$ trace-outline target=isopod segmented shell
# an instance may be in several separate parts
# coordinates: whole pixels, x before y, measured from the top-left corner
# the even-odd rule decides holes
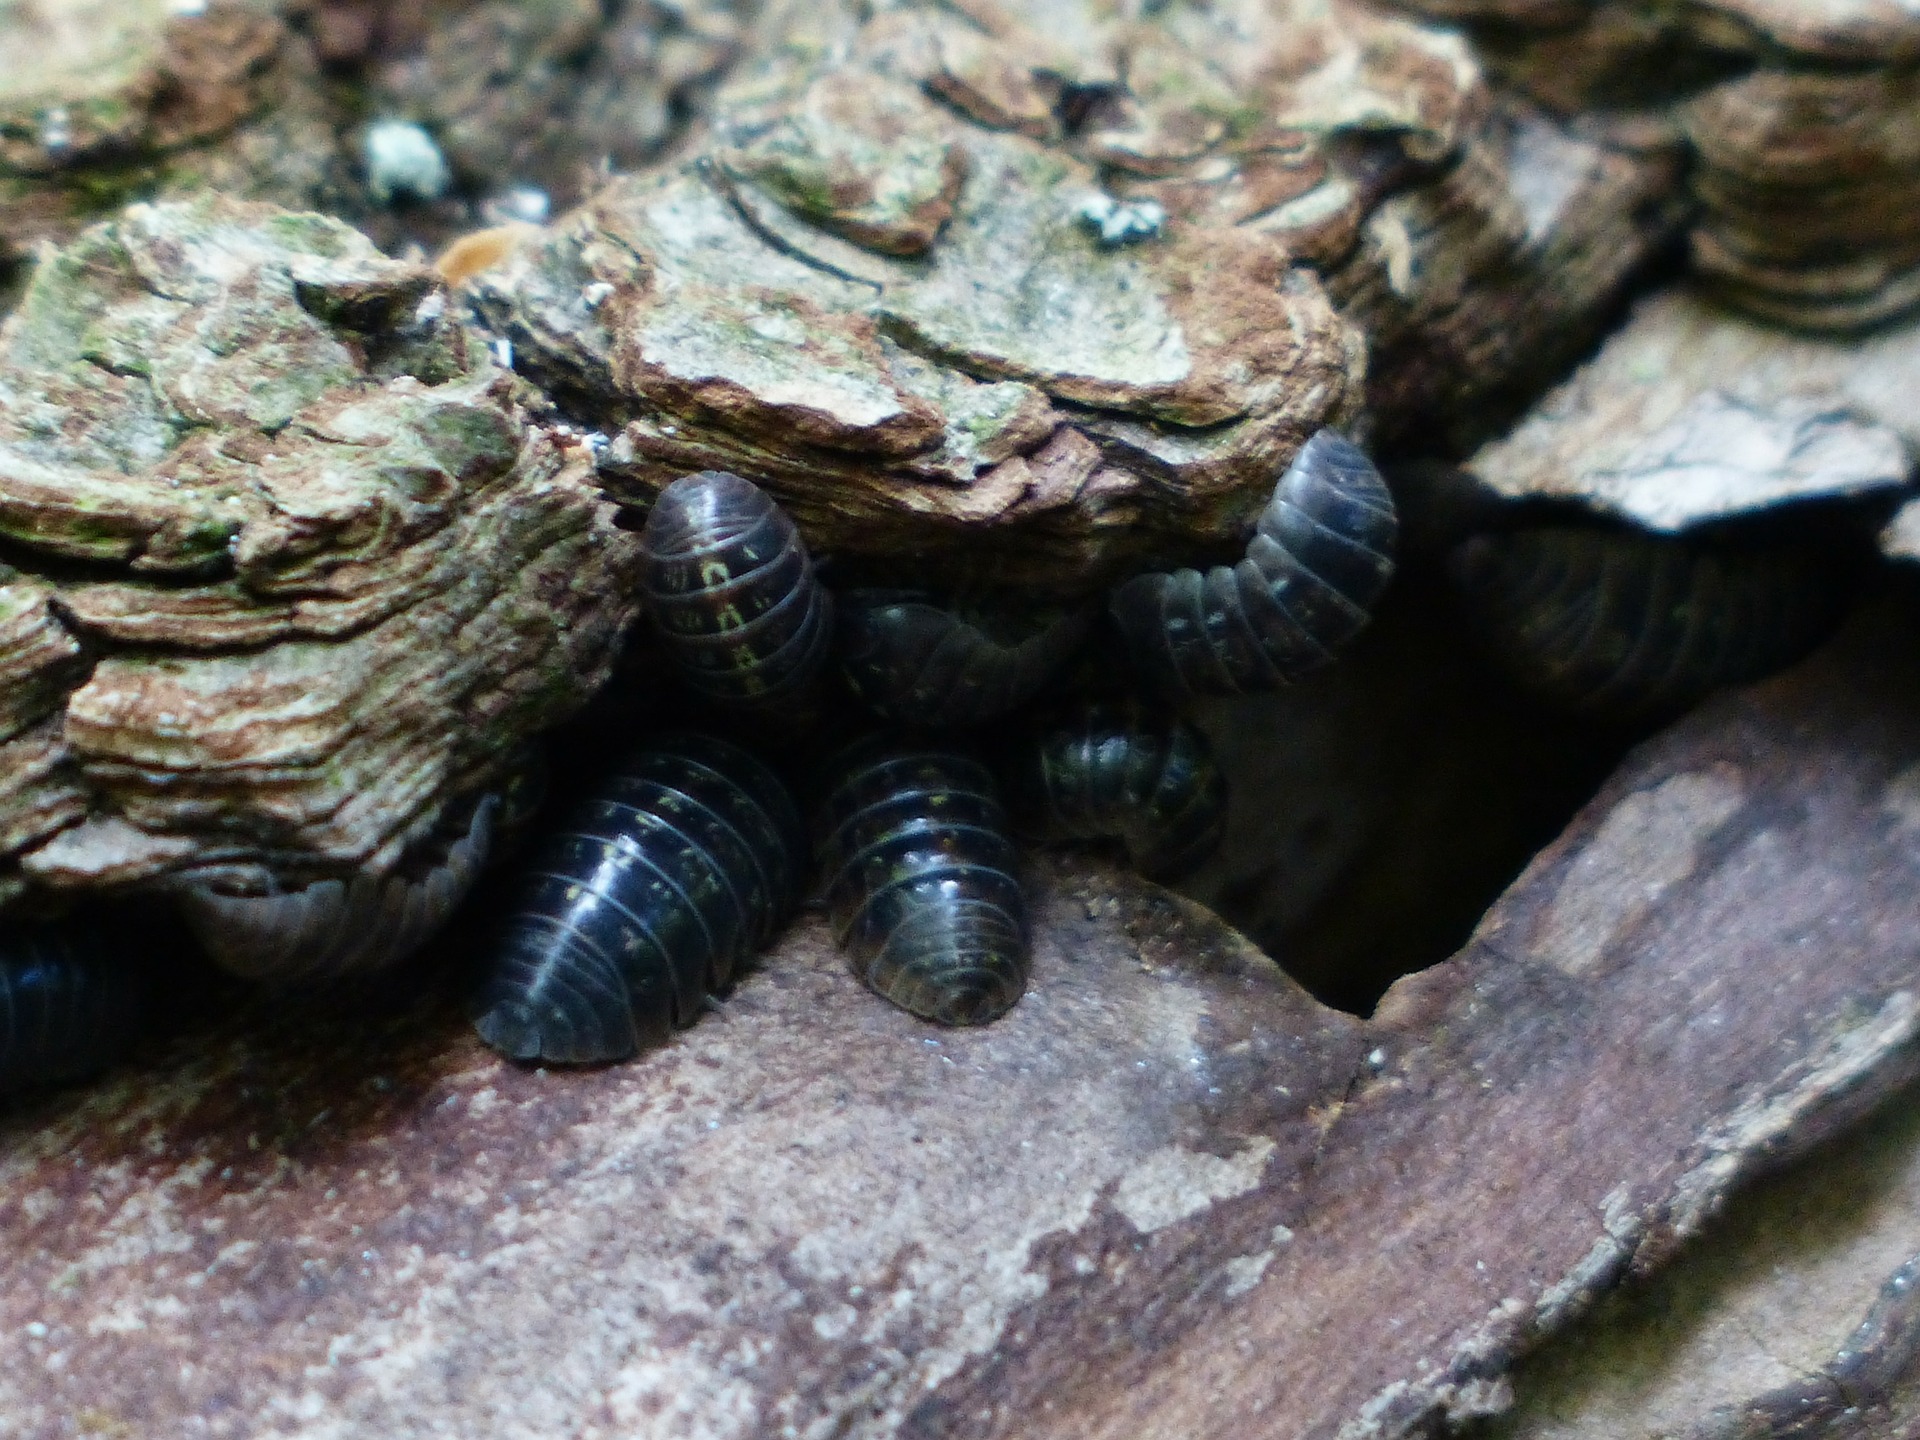
[[[210,885],[195,885],[178,893],[179,911],[209,957],[224,969],[242,978],[279,984],[318,983],[385,970],[412,956],[449,921],[488,861],[499,799],[490,795],[475,803],[465,828],[450,836],[429,839],[426,857],[416,857],[409,868],[380,876],[358,874],[346,879],[329,878],[286,892],[259,896],[225,894]]]
[[[840,761],[839,778],[822,809],[816,831],[826,879],[826,902],[835,932],[860,979],[879,994],[918,1017],[950,1025],[985,1024],[1011,1008],[1024,992],[1029,968],[1029,939],[1024,898],[1015,872],[1016,856],[992,776],[983,764],[953,751],[902,740],[874,740],[857,745]]]
[[[1109,607],[1137,668],[1150,686],[1168,694],[1225,694],[1273,688],[1327,663],[1367,623],[1373,606],[1390,578],[1397,523],[1391,495],[1375,466],[1357,447],[1332,430],[1321,430],[1301,449],[1278,482],[1242,560],[1232,566],[1139,575],[1114,590]]]
[[[1680,710],[1720,686],[1754,680],[1802,656],[1834,627],[1847,601],[1847,588],[1836,562],[1815,550],[1787,544],[1725,548],[1633,531],[1567,526],[1543,526],[1471,537],[1449,556],[1449,571],[1487,647],[1520,684],[1563,708],[1607,721],[1623,722]]]
[[[719,705],[762,710],[792,701],[816,679],[830,652],[833,631],[831,595],[818,583],[807,549],[791,519],[757,485],[727,472],[707,471],[679,478],[660,492],[642,534],[643,578],[651,614],[671,657],[692,689]]]
[[[914,591],[855,590],[840,596],[838,626],[842,668],[853,691],[880,715],[905,724],[944,728],[974,726],[1002,716],[1031,700],[1082,643],[1090,631],[1093,615],[1081,609],[1021,623],[1011,618],[972,616],[939,606]]]
[[[632,757],[534,853],[525,888],[472,1006],[477,1030],[488,1045],[515,1059],[583,1063],[623,1059],[697,1019],[711,993],[728,984],[737,966],[766,946],[796,907],[805,863],[805,839],[797,810],[783,783],[755,757],[731,744],[698,735],[663,740]]]
[[[1016,790],[1041,834],[1050,839],[1118,839],[1136,869],[1148,878],[1167,879],[1189,872],[1217,849],[1224,831],[1228,798],[1226,781],[1202,732],[1182,720],[1150,714],[1138,706],[1089,701],[1057,715],[1046,724],[1020,769]]]
[[[142,957],[129,953],[132,936],[119,927],[76,915],[60,922],[10,923],[0,933],[0,1095],[79,1080],[115,1062],[139,1035],[148,988]]]

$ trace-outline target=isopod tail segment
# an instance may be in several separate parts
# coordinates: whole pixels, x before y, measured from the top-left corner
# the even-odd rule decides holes
[[[842,668],[851,690],[879,715],[903,724],[945,729],[980,725],[1009,713],[1033,699],[1090,635],[1096,613],[1084,607],[1030,617],[987,616],[941,606],[919,591],[857,590],[843,593],[839,606],[839,638]]]
[[[0,928],[0,1097],[87,1078],[119,1060],[146,1029],[151,991],[146,962],[152,960],[129,925],[77,912],[58,921],[10,921]]]
[[[884,735],[857,742],[838,758],[831,788],[814,825],[830,922],[858,977],[876,993],[920,1018],[951,1026],[983,1025],[1008,1011],[1023,995],[1029,974],[1030,935],[1017,858],[993,777],[983,763],[949,746]]]
[[[664,737],[633,755],[535,849],[524,886],[470,1007],[476,1027],[486,1044],[515,1060],[578,1064],[626,1059],[694,1021],[743,964],[769,943],[797,907],[806,864],[805,836],[799,812],[783,782],[765,764],[735,745],[702,735]]]
[[[1119,840],[1134,868],[1148,879],[1169,880],[1188,873],[1212,855],[1223,839],[1229,789],[1204,733],[1186,722],[1138,703],[1085,700],[1055,712],[1040,723],[1034,740],[1017,762],[1010,788],[1023,821],[1046,840]]]
[[[817,579],[811,558],[792,520],[758,485],[728,472],[704,471],[674,480],[656,498],[642,531],[643,584],[650,614],[671,660],[691,691],[721,710],[787,713],[809,701],[833,645],[832,597]]]
[[[179,910],[208,956],[223,969],[244,979],[280,985],[324,983],[391,969],[412,957],[449,922],[488,862],[502,799],[493,793],[475,800],[463,818],[429,837],[401,870],[326,879],[266,896],[226,894],[210,884],[193,884],[178,893]]]
[[[1484,648],[1518,685],[1557,708],[1605,724],[1640,724],[1675,714],[1722,686],[1757,680],[1806,654],[1837,625],[1851,597],[1850,569],[1838,552],[1804,538],[1739,540],[1681,537],[1594,525],[1544,524],[1469,537],[1449,555],[1448,572]]]
[[[1134,667],[1149,687],[1165,695],[1228,694],[1276,688],[1328,663],[1363,628],[1392,574],[1397,522],[1392,497],[1377,468],[1356,446],[1333,430],[1322,429],[1304,445],[1278,481],[1242,560],[1230,566],[1143,574],[1119,586],[1110,598],[1110,612],[1124,639]]]

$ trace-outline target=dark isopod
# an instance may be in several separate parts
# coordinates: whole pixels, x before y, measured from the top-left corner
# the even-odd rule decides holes
[[[323,880],[286,892],[261,896],[227,895],[208,885],[196,885],[179,893],[180,911],[208,955],[224,969],[246,979],[282,984],[321,982],[388,969],[413,955],[444,926],[469,892],[488,859],[499,798],[489,795],[475,804],[466,825],[454,834],[430,839],[425,854],[395,873]]]
[[[664,740],[634,756],[535,851],[526,885],[473,1006],[476,1027],[486,1043],[514,1059],[582,1063],[622,1059],[697,1019],[711,993],[727,985],[739,964],[764,948],[796,907],[805,862],[805,842],[798,813],[784,785],[763,763],[733,745],[696,735]]]
[[[1016,790],[1040,832],[1049,839],[1119,839],[1137,871],[1150,878],[1167,879],[1189,872],[1218,848],[1226,822],[1227,784],[1204,734],[1182,720],[1153,715],[1134,705],[1085,702],[1047,722],[1022,766]]]
[[[920,593],[856,589],[839,597],[839,636],[842,668],[852,689],[880,715],[906,724],[944,728],[974,726],[1002,716],[1031,700],[1082,643],[1091,628],[1092,614],[1082,609],[1026,621],[968,614],[936,605]]]
[[[791,519],[758,486],[729,472],[707,471],[679,478],[660,492],[642,534],[644,581],[650,612],[670,655],[692,689],[717,704],[735,708],[765,709],[790,702],[815,680],[829,655],[833,633],[831,596],[817,581],[807,549]]]
[[[1301,449],[1280,479],[1241,561],[1232,566],[1139,575],[1114,590],[1109,608],[1139,672],[1150,685],[1166,694],[1226,694],[1274,688],[1326,663],[1362,629],[1392,573],[1397,522],[1391,496],[1378,471],[1360,450],[1336,432],[1322,429]]]
[[[1611,529],[1545,526],[1472,537],[1453,551],[1448,568],[1487,647],[1520,684],[1563,708],[1603,720],[1623,722],[1680,710],[1718,687],[1756,679],[1801,657],[1832,629],[1845,605],[1848,591],[1835,560],[1792,544],[1712,549],[1684,539]]]
[[[0,929],[0,1096],[73,1081],[102,1070],[123,1055],[140,1032],[148,987],[142,962],[151,956],[131,954],[132,934],[120,926],[77,916],[59,922],[11,923]]]
[[[1017,859],[991,773],[979,762],[949,750],[900,741],[864,742],[842,759],[839,779],[824,805],[817,830],[826,881],[826,904],[837,936],[861,980],[889,1001],[922,1018],[950,1025],[982,1025],[1009,1010],[1024,992],[1029,968],[1029,939],[1024,899],[1015,871]]]

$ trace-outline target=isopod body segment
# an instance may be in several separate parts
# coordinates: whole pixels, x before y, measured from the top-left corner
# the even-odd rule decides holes
[[[140,957],[129,953],[131,936],[119,927],[77,915],[59,922],[9,922],[0,933],[0,1096],[82,1079],[116,1061],[140,1034],[148,988]]]
[[[1203,733],[1187,722],[1130,704],[1086,701],[1058,713],[1040,727],[1037,739],[1022,759],[1015,787],[1027,815],[1044,838],[1068,840],[1118,839],[1135,868],[1150,879],[1170,879],[1192,870],[1218,848],[1225,826],[1228,796],[1226,780]]]
[[[473,1002],[474,1023],[485,1042],[513,1059],[584,1063],[624,1059],[697,1019],[711,994],[728,984],[739,966],[769,942],[797,905],[807,854],[800,816],[783,782],[759,760],[734,745],[704,736],[667,738],[638,752],[533,850],[524,888]]]
[[[429,838],[425,859],[411,871],[323,880],[280,893],[255,896],[226,894],[209,885],[194,885],[179,894],[180,912],[210,958],[227,971],[247,979],[279,984],[322,982],[391,968],[412,956],[445,925],[468,894],[488,861],[500,799],[490,794],[473,805],[465,825],[449,835]]]
[[[836,766],[837,778],[814,827],[826,881],[826,905],[838,941],[864,984],[915,1016],[947,1025],[982,1025],[1009,1010],[1024,992],[1029,970],[1029,929],[1015,852],[991,772],[977,760],[942,746],[884,738],[858,743]]]
[[[807,549],[791,519],[758,485],[728,472],[706,471],[682,477],[666,487],[656,499],[642,533],[643,582],[651,615],[672,659],[690,688],[718,706],[765,711],[801,697],[820,673],[830,653],[833,635],[831,596],[818,581]]]
[[[1392,574],[1397,521],[1392,498],[1379,472],[1363,452],[1335,431],[1322,429],[1304,445],[1278,481],[1242,560],[1230,566],[1142,574],[1116,588],[1109,609],[1138,671],[1150,687],[1169,695],[1238,693],[1274,688],[1325,664],[1362,629]]]
[[[1013,634],[1011,625],[989,625],[980,618],[938,605],[916,592],[869,590],[843,593],[839,607],[841,666],[853,691],[881,716],[906,725],[947,728],[976,726],[1005,715],[1031,700],[1080,645],[1091,629],[1092,614],[1082,609],[1044,617]]]
[[[1449,573],[1485,646],[1518,684],[1563,709],[1605,722],[1624,723],[1676,712],[1721,686],[1755,680],[1801,657],[1832,629],[1845,607],[1849,591],[1835,558],[1796,543],[1730,546],[1600,527],[1546,525],[1473,536],[1449,555]]]

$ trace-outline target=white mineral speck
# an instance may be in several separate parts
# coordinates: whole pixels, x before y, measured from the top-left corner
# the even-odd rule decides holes
[[[52,154],[58,154],[70,148],[73,142],[70,115],[65,107],[52,107],[41,114],[39,121],[39,138],[42,148]]]
[[[400,197],[434,201],[444,195],[452,183],[451,171],[438,145],[424,128],[415,122],[393,119],[375,121],[364,133],[362,147],[369,191],[376,203],[389,204]]]
[[[551,200],[546,191],[530,185],[514,186],[489,198],[482,207],[483,218],[490,224],[496,225],[513,223],[544,224],[551,213]]]
[[[1095,232],[1098,241],[1104,248],[1114,248],[1148,239],[1160,233],[1167,218],[1163,205],[1151,200],[1124,201],[1104,192],[1094,192],[1084,198],[1076,211],[1083,225]]]

